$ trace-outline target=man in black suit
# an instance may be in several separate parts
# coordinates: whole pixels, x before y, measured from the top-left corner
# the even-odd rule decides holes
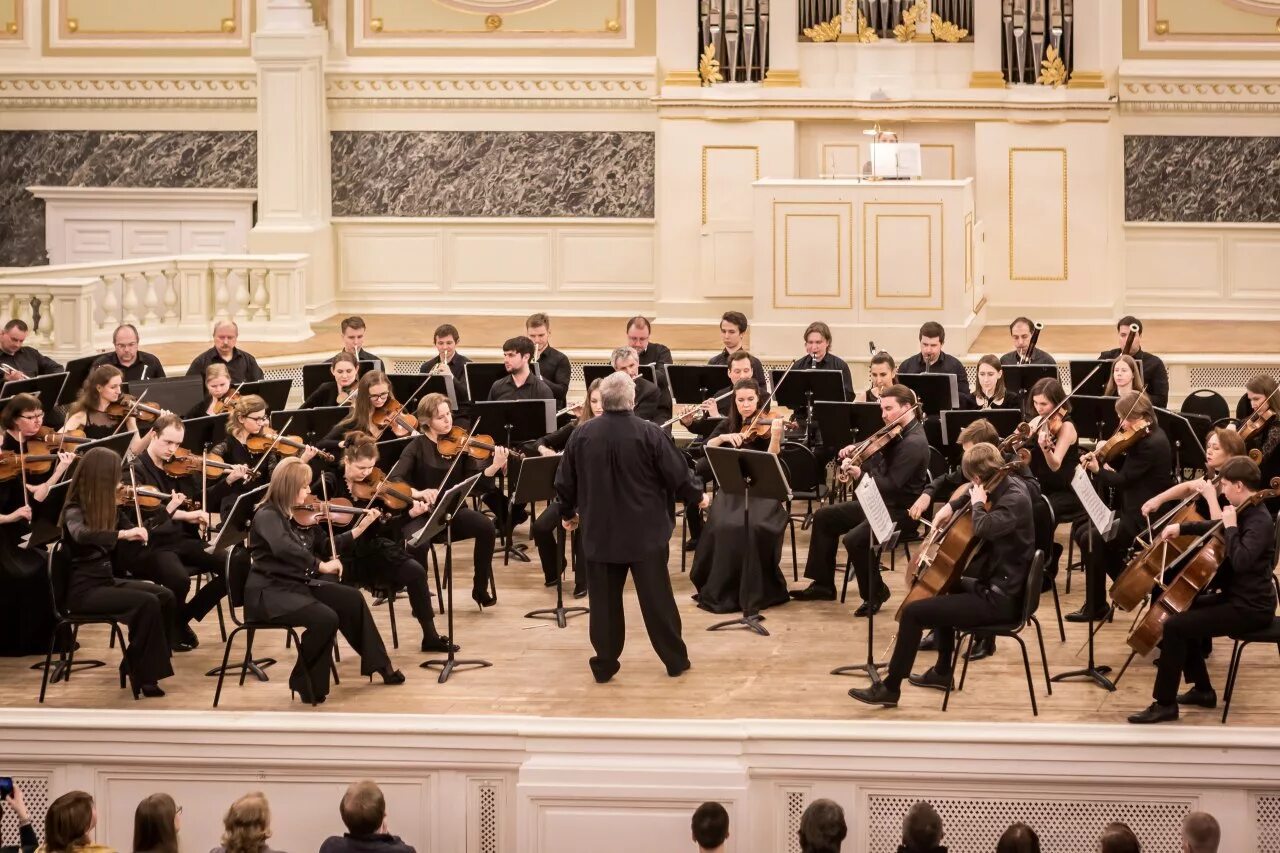
[[[1099,359],[1115,360],[1120,354],[1131,334],[1134,340],[1129,353],[1140,365],[1145,389],[1153,405],[1160,408],[1167,408],[1169,395],[1169,381],[1167,367],[1161,358],[1142,349],[1142,339],[1143,324],[1138,318],[1128,315],[1119,320],[1116,327],[1120,346],[1099,354]]]
[[[744,339],[749,324],[745,314],[735,311],[727,311],[722,316],[719,328],[724,349],[719,353],[708,360],[708,365],[729,367],[731,357],[737,353],[747,351]],[[753,355],[749,355],[752,371],[752,376],[763,391],[768,388],[767,379],[762,363]]]
[[[565,354],[550,345],[550,319],[546,313],[535,313],[526,319],[526,336],[535,344],[535,354],[532,362],[537,364],[540,377],[552,390],[557,409],[565,408],[566,404],[568,387],[571,381],[571,363]]]
[[[528,337],[518,336],[503,342],[503,364],[507,375],[499,379],[490,387],[488,401],[534,400],[541,399],[550,400],[554,399],[553,391],[545,382],[534,375],[529,365],[534,352],[534,344]]]
[[[237,348],[238,336],[238,326],[234,321],[224,320],[215,323],[213,330],[214,346],[194,358],[185,375],[204,378],[205,371],[211,364],[222,363],[227,367],[232,383],[237,385],[247,382],[256,382],[263,379],[264,374],[253,355]]]
[[[852,383],[850,369],[846,361],[830,351],[833,336],[827,323],[819,321],[810,324],[806,329],[804,337],[806,356],[795,361],[791,368],[795,370],[837,370],[841,372],[845,398],[849,398],[852,392]]]
[[[653,364],[655,368],[657,385],[659,392],[659,407],[664,419],[671,416],[673,404],[672,397],[663,365],[674,363],[670,349],[662,344],[655,343],[650,340],[651,328],[649,320],[642,316],[629,318],[626,329],[629,346],[635,350],[641,365]]]
[[[104,364],[109,364],[120,369],[126,382],[165,378],[165,372],[158,358],[153,354],[139,350],[140,337],[137,328],[131,324],[122,324],[116,328],[113,334],[113,352],[104,354],[93,362],[94,367]]]
[[[1034,322],[1027,317],[1019,317],[1010,323],[1009,328],[1013,349],[1000,357],[1000,365],[1038,364],[1043,365],[1057,365],[1054,357],[1037,346],[1034,352],[1027,358],[1034,332]]]
[[[367,329],[365,321],[359,316],[350,316],[342,320],[340,326],[342,341],[342,351],[349,353],[359,361],[371,361],[379,363],[376,369],[386,371],[387,369],[381,358],[363,348]],[[336,356],[326,359],[326,363],[332,364]]]
[[[629,572],[632,576],[649,639],[672,678],[681,674],[690,667],[667,567],[669,543],[674,526],[673,505],[675,501],[705,505],[709,503],[693,480],[685,459],[662,430],[631,415],[635,400],[635,383],[621,370],[605,378],[599,387],[604,414],[586,421],[573,431],[558,469],[555,483],[566,530],[581,528],[580,540],[588,567],[590,615],[589,635],[595,654],[589,662],[596,682],[607,682],[617,673],[625,636],[622,592]]]
[[[428,374],[433,372],[442,359],[454,380],[455,392],[460,403],[471,400],[465,372],[465,365],[470,362],[469,358],[457,352],[457,346],[460,342],[460,334],[455,326],[446,323],[439,326],[434,331],[433,340],[439,354],[420,365],[420,373]]]
[[[898,367],[898,374],[950,373],[956,376],[958,394],[962,397],[969,395],[970,385],[966,370],[958,359],[944,352],[942,347],[945,342],[945,328],[937,322],[929,321],[922,325],[919,332],[919,353],[904,360]]]
[[[634,380],[635,392],[633,404],[634,414],[641,419],[660,425],[668,418],[661,405],[661,395],[658,387],[640,374],[639,367],[640,361],[635,349],[631,347],[619,347],[611,353],[611,364],[615,371],[624,372]]]
[[[6,323],[0,336],[0,365],[5,368],[3,377],[4,381],[14,381],[62,372],[63,366],[32,347],[25,346],[25,341],[30,329],[23,320],[14,318]]]

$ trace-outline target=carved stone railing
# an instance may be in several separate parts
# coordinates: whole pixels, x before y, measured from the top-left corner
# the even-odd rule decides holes
[[[0,269],[0,323],[12,317],[22,318],[32,330],[28,342],[53,356],[71,357],[111,347],[112,331],[122,322],[136,325],[145,344],[209,340],[213,321],[230,318],[238,323],[242,335],[257,340],[288,341],[304,339],[312,334],[306,313],[307,254],[278,254],[274,255],[190,255],[37,267]]]

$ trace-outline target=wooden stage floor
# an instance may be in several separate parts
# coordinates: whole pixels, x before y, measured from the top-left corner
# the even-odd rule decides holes
[[[866,620],[851,617],[855,604],[793,602],[767,612],[768,638],[737,630],[708,633],[705,628],[723,617],[699,611],[689,597],[693,591],[673,546],[670,571],[694,668],[679,678],[670,679],[648,645],[632,588],[627,589],[627,642],[620,673],[607,685],[595,685],[586,663],[590,653],[586,617],[573,618],[565,629],[523,617],[528,610],[554,605],[554,590],[544,589],[537,564],[497,565],[499,604],[481,613],[469,598],[470,546],[465,542],[456,554],[462,595],[456,625],[464,656],[492,660],[492,668],[456,673],[445,685],[417,664],[432,656],[417,652],[421,634],[405,600],[396,603],[401,648],[390,653],[409,681],[393,688],[361,679],[356,655],[342,642],[341,682],[317,711],[610,718],[925,720],[1124,724],[1125,716],[1148,705],[1155,669],[1138,658],[1113,694],[1085,682],[1054,684],[1052,697],[1046,695],[1033,633],[1029,636],[1040,716],[1033,719],[1016,642],[1001,639],[996,657],[971,664],[966,690],[954,694],[948,714],[940,712],[942,693],[905,685],[898,710],[875,709],[848,698],[847,689],[866,684],[866,678],[830,676],[832,667],[863,662],[866,654]],[[77,673],[70,683],[51,685],[46,705],[57,708],[211,709],[214,680],[202,674],[222,661],[216,618],[212,615],[196,627],[202,644],[195,651],[174,656],[176,675],[163,683],[167,697],[136,702],[116,687],[114,667]],[[268,683],[227,681],[219,709],[228,712],[254,710],[312,712],[311,707],[290,700],[284,677],[295,653],[284,649],[282,635],[273,632],[258,638],[254,655],[279,657]],[[1232,725],[1279,725],[1280,713],[1274,705],[1280,670],[1266,647],[1249,651],[1230,720]],[[1051,595],[1043,597],[1041,610],[1051,675],[1084,666],[1085,626],[1067,623],[1067,643],[1059,642]],[[36,707],[40,673],[29,669],[34,658],[0,659],[0,707]],[[1129,653],[1124,641],[1130,617],[1121,614],[1097,636],[1097,661],[1118,668]],[[895,625],[891,617],[903,591],[903,560],[899,552],[898,571],[884,575],[895,594],[876,622],[876,657],[885,658]],[[119,651],[106,649],[106,630],[93,627],[82,632],[82,656],[116,662]],[[1210,660],[1210,672],[1221,693],[1231,644],[1219,639]],[[1220,711],[1189,709],[1175,725],[1218,726]],[[1083,577],[1075,574],[1071,594],[1062,596],[1064,614],[1079,607],[1083,594]],[[373,611],[388,647],[391,637],[386,606]],[[931,665],[935,653],[920,653],[916,672]],[[791,578],[790,546],[784,548],[783,571]],[[801,567],[809,534],[799,534]]]

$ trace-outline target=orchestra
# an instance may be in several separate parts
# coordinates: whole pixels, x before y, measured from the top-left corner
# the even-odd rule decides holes
[[[476,415],[456,325],[439,323],[431,339],[438,354],[418,369],[423,386],[400,403],[393,366],[363,349],[368,325],[357,315],[341,320],[341,350],[323,362],[329,376],[289,415],[327,417],[322,426],[272,428],[268,400],[243,385],[266,375],[229,320],[215,325],[213,347],[195,358],[186,374],[203,379],[203,397],[181,418],[125,383],[166,379],[158,357],[140,350],[137,326],[116,327],[112,351],[95,360],[59,428],[49,427],[38,397],[18,393],[0,411],[0,548],[6,571],[0,578],[0,655],[44,652],[53,620],[43,583],[46,548],[59,541],[71,570],[68,603],[82,612],[117,616],[130,630],[128,673],[135,696],[163,696],[173,654],[199,645],[191,624],[213,611],[227,593],[227,563],[210,544],[239,498],[267,483],[248,525],[246,614],[303,629],[302,648],[289,686],[308,701],[325,701],[335,633],[340,629],[361,656],[361,672],[401,683],[361,594],[405,594],[421,630],[421,652],[451,652],[459,645],[436,629],[427,572],[434,545],[472,542],[472,599],[483,613],[498,604],[492,562],[522,454],[578,456],[559,498],[542,507],[530,528],[547,588],[571,562],[575,597],[600,594],[600,609],[614,615],[620,580],[607,567],[630,561],[659,615],[654,642],[671,675],[688,668],[687,655],[656,579],[666,546],[626,556],[591,519],[623,519],[591,503],[593,492],[627,504],[625,472],[610,481],[582,465],[611,441],[663,442],[658,471],[670,513],[634,522],[661,535],[683,509],[697,607],[715,613],[757,611],[789,602],[835,602],[837,570],[852,572],[860,600],[845,615],[873,616],[895,595],[903,596],[887,677],[849,695],[871,705],[896,706],[902,683],[943,690],[951,683],[954,630],[1018,620],[1033,553],[1044,546],[1046,585],[1057,573],[1063,545],[1037,540],[1032,508],[1046,501],[1059,525],[1075,521],[1085,573],[1084,603],[1067,621],[1101,623],[1114,608],[1143,610],[1128,641],[1135,650],[1161,648],[1150,708],[1128,718],[1138,724],[1178,719],[1179,706],[1213,707],[1216,698],[1203,661],[1208,637],[1269,626],[1276,604],[1273,476],[1280,475],[1280,382],[1263,372],[1249,380],[1234,419],[1195,425],[1204,458],[1175,470],[1175,437],[1166,417],[1170,380],[1163,360],[1142,348],[1142,321],[1124,316],[1116,325],[1119,347],[1100,353],[1115,431],[1100,436],[1076,420],[1063,378],[1040,377],[1028,392],[1015,390],[1008,366],[1059,364],[1038,345],[1043,325],[1021,316],[1008,325],[1012,348],[966,365],[943,349],[947,329],[930,320],[919,327],[918,350],[900,361],[873,343],[864,382],[834,350],[831,327],[817,320],[802,330],[803,353],[772,362],[777,369],[840,371],[844,393],[831,403],[877,405],[880,422],[833,441],[775,404],[767,364],[746,349],[749,317],[731,309],[720,317],[720,350],[705,363],[725,369],[723,384],[705,399],[674,402],[664,366],[677,362],[643,315],[626,320],[626,343],[605,356],[614,371],[614,408],[607,411],[598,379],[577,399],[572,359],[551,345],[551,318],[535,312],[501,346],[502,377],[477,395],[484,401],[545,401],[546,434],[513,438],[494,423],[471,429]],[[803,587],[790,589],[780,565],[789,518],[787,502],[720,492],[706,448],[762,451],[782,459],[796,445],[817,460],[826,489],[811,513]],[[899,376],[924,373],[954,374],[966,425],[949,442]],[[866,497],[875,490],[901,538],[922,540],[904,584],[879,564]],[[58,366],[24,345],[26,324],[15,319],[0,334],[0,363],[11,381]],[[420,538],[440,494],[476,474],[471,501],[451,514],[447,531]],[[622,640],[615,625],[593,630],[596,680],[612,678]],[[1088,535],[1079,482],[1083,476],[1117,518],[1105,535]],[[1170,597],[1192,571],[1209,578],[1177,609]],[[188,420],[218,427],[208,442],[185,444]],[[914,655],[923,647],[939,653],[932,668],[913,674]],[[559,530],[583,523],[567,561]],[[454,398],[429,389],[434,377],[451,376]],[[947,550],[962,526],[969,538],[959,560]],[[1011,416],[1019,414],[1018,430],[1002,436],[995,426]],[[53,536],[31,537],[41,516]],[[981,636],[972,661],[992,653]],[[661,428],[631,428],[632,417]]]

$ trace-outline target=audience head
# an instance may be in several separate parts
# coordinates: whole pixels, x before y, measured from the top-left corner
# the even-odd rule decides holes
[[[1100,839],[1099,849],[1100,853],[1140,853],[1141,848],[1136,836],[1127,824],[1120,822],[1111,822],[1105,829]]]
[[[49,853],[69,853],[75,849],[92,843],[91,834],[96,826],[97,816],[96,805],[92,796],[84,791],[72,791],[60,796],[49,805],[45,819],[44,848]]]
[[[178,836],[181,809],[170,795],[165,793],[158,793],[149,796],[140,801],[135,811],[133,845],[132,850],[136,853],[179,853]]]
[[[1041,849],[1037,833],[1027,824],[1020,822],[1016,822],[1007,829],[998,841],[996,853],[1040,853]]]
[[[798,833],[801,853],[839,853],[843,841],[847,834],[847,827],[842,807],[830,799],[823,798],[812,801],[802,814]]]
[[[371,780],[359,780],[349,786],[340,803],[340,816],[352,836],[366,836],[385,831],[384,823],[386,814],[385,798],[378,785]]]
[[[729,817],[727,812],[719,802],[705,802],[695,810],[691,820],[692,838],[702,851],[711,851],[722,847],[729,836]]]
[[[734,311],[727,311],[722,316],[719,327],[723,345],[726,351],[731,353],[741,348],[743,343],[743,338],[748,328],[748,319],[742,312]]]
[[[635,396],[635,384],[631,376],[623,371],[618,371],[602,379],[600,386],[600,395],[602,408],[606,412],[613,412],[630,411],[634,408]]]
[[[1220,842],[1220,828],[1216,819],[1208,813],[1197,811],[1193,811],[1185,816],[1182,826],[1182,853],[1217,853]]]
[[[903,820],[902,834],[904,845],[909,851],[931,851],[940,844],[943,834],[942,820],[935,808],[929,802],[919,801],[909,809]],[[967,462],[970,453],[984,449],[995,450],[988,445],[979,445],[964,455]]]
[[[343,341],[343,351],[352,354],[358,354],[362,349],[366,333],[366,324],[362,317],[352,316],[342,320],[340,328]]]
[[[252,792],[241,797],[232,803],[224,817],[224,832],[221,840],[225,853],[260,853],[267,848],[267,841],[271,836],[269,803],[262,792]],[[275,475],[286,466],[282,463],[273,474],[272,485],[277,481]],[[305,464],[295,458],[284,460],[298,462],[305,469]]]
[[[126,366],[131,366],[137,359],[140,338],[136,326],[127,323],[119,326],[113,331],[113,345],[116,356],[120,363]]]
[[[234,321],[224,320],[215,323],[213,329],[213,341],[215,350],[224,360],[231,357],[237,344],[238,338],[238,326]]]

